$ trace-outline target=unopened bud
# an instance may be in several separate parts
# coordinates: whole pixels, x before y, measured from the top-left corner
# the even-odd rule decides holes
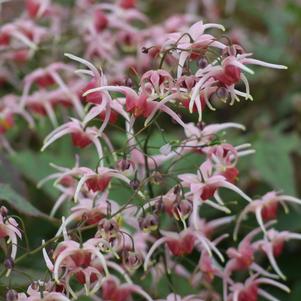
[[[4,264],[5,268],[9,270],[13,269],[14,265],[14,261],[13,258],[9,257],[5,259]]]
[[[18,297],[18,295],[17,291],[16,291],[12,289],[11,289],[7,291],[6,296],[6,301],[17,301]]]
[[[133,190],[137,190],[140,186],[140,181],[137,179],[132,179],[130,182],[129,186],[130,184],[130,186]]]
[[[177,184],[174,188],[173,192],[175,193],[173,194],[179,194],[180,192],[180,186],[178,185]]]
[[[125,86],[132,87],[133,86],[133,82],[131,78],[127,78],[125,81]]]
[[[146,216],[139,219],[139,226],[142,231],[147,232],[153,232],[157,230],[159,225],[159,220],[157,216],[152,214],[150,214]]]
[[[116,221],[112,219],[107,219],[105,218],[101,220],[98,225],[98,230],[99,228],[97,235],[109,241],[111,241],[116,238],[119,232],[119,227]]]
[[[121,171],[125,171],[129,169],[131,168],[129,167],[133,167],[134,169],[134,162],[130,160],[124,159],[122,159],[117,162],[117,169]]]
[[[205,127],[206,126],[205,122],[201,121],[202,122],[199,122],[196,124],[198,128],[202,131]]]
[[[198,67],[202,69],[206,67],[208,64],[208,62],[206,58],[201,58],[198,62]]]
[[[191,202],[185,199],[179,202],[175,202],[172,208],[172,210],[173,214],[176,219],[187,219],[190,215],[192,211],[192,206]]]
[[[236,55],[245,53],[245,51],[241,46],[237,44],[233,44],[233,45],[227,47],[223,50],[222,54],[224,57],[231,56],[236,56]]]
[[[123,259],[123,263],[126,269],[130,271],[133,271],[138,269],[142,263],[142,257],[138,253],[131,251],[126,251],[124,254]]]
[[[152,173],[152,182],[155,184],[159,184],[163,181],[163,177],[161,173],[158,171],[156,171]]]
[[[38,291],[40,286],[38,282],[39,281],[33,281],[31,284],[31,289],[35,291]]]
[[[141,51],[143,52],[141,53],[147,54],[149,50],[149,49],[145,47],[142,47]]]
[[[216,96],[219,98],[226,99],[228,96],[228,90],[224,87],[219,87],[216,92]]]
[[[4,217],[6,217],[8,213],[8,209],[4,206],[1,206],[0,209],[0,214]]]

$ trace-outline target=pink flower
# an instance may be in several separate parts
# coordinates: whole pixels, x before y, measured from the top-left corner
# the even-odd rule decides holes
[[[149,95],[152,95],[163,96],[170,91],[173,86],[173,79],[171,75],[167,71],[163,70],[150,70],[143,74],[141,78],[141,89]]]
[[[271,278],[278,278],[278,276],[267,271],[255,262],[255,253],[257,250],[257,243],[259,242],[252,243],[253,238],[260,233],[260,228],[257,228],[244,237],[242,241],[239,244],[237,249],[232,247],[227,250],[227,254],[230,259],[227,263],[224,270],[223,276],[224,296],[224,300],[227,300],[225,296],[227,295],[227,284],[232,282],[230,277],[233,272],[240,271],[246,271],[244,270],[254,271],[259,274]]]
[[[203,280],[209,283],[211,283],[214,279],[216,276],[221,278],[223,277],[223,273],[222,271],[215,262],[214,259],[207,251],[203,250],[201,254],[201,255],[199,263],[199,269],[201,273],[201,280]],[[195,283],[195,278],[194,281]]]
[[[230,288],[232,292],[223,300],[228,301],[258,301],[259,296],[263,297],[268,300],[278,300],[269,293],[259,287],[259,286],[263,284],[267,284],[278,288],[288,293],[291,292],[289,288],[281,283],[267,278],[260,278],[256,275],[248,278],[244,284],[240,283],[236,283],[232,284],[231,288]]]
[[[202,51],[205,52],[208,46],[214,47],[222,49],[226,47],[226,46],[216,40],[213,36],[208,34],[204,34],[204,30],[212,28],[216,28],[220,29],[224,31],[225,30],[223,26],[219,24],[210,24],[212,23],[204,24],[201,20],[191,26],[187,32],[179,33],[174,33],[170,34],[165,44],[165,47],[170,45],[173,46],[173,45],[180,50],[180,54],[179,59],[177,77],[179,78],[182,74],[183,67],[188,57],[195,52],[200,55],[202,55]]]
[[[172,255],[177,256],[182,256],[191,254],[194,248],[199,243],[202,249],[203,247],[211,256],[212,254],[211,250],[215,252],[223,262],[224,259],[222,255],[218,250],[213,243],[202,234],[189,228],[185,229],[179,233],[160,230],[163,236],[155,242],[149,250],[145,258],[144,265],[144,270],[146,271],[150,262],[151,257],[156,250],[163,244],[167,246]]]
[[[234,238],[237,238],[237,236],[241,223],[246,217],[250,213],[254,213],[256,217],[258,223],[263,231],[266,232],[264,225],[264,221],[268,221],[276,218],[278,210],[279,204],[284,205],[286,202],[291,203],[295,203],[301,205],[301,200],[291,196],[277,194],[277,193],[273,191],[267,193],[260,199],[255,200],[244,208],[244,209],[240,214],[237,220],[236,226],[234,232]]]
[[[124,284],[120,284],[120,282],[116,277],[110,276],[105,279],[103,284],[102,287],[102,298],[107,301],[125,301],[130,298],[133,293],[134,293],[138,294],[144,298],[148,301],[152,301],[152,298],[141,288],[137,285],[130,283]]]
[[[225,207],[217,192],[219,188],[227,188],[237,193],[249,202],[253,202],[249,197],[233,184],[228,181],[223,175],[214,173],[212,163],[207,159],[200,167],[196,174],[183,174],[178,176],[183,186],[189,188],[190,190],[187,194],[187,196],[192,196],[193,202],[205,201],[209,205],[223,211],[229,211]],[[214,203],[208,199],[213,197],[217,200],[218,204]]]
[[[134,118],[142,116],[142,117],[146,118],[145,124],[149,123],[154,116],[156,112],[161,111],[166,113],[178,123],[185,128],[185,123],[180,119],[176,113],[172,111],[169,107],[164,104],[171,100],[176,96],[170,95],[158,102],[154,100],[145,93],[143,91],[138,94],[132,89],[128,87],[124,86],[102,86],[88,91],[83,94],[83,96],[87,96],[91,93],[104,91],[124,93],[126,97],[125,102],[125,108],[127,112],[131,113]]]
[[[67,97],[70,101],[74,107],[79,117],[83,117],[84,115],[83,109],[78,96],[68,86],[63,80],[59,72],[66,72],[69,76],[73,73],[75,69],[71,66],[61,63],[54,63],[43,69],[42,68],[38,69],[31,73],[26,76],[24,80],[24,85],[23,94],[20,102],[23,107],[28,100],[31,87],[35,83],[41,88],[48,88],[54,84],[56,84],[61,90],[65,98]]]
[[[100,134],[98,129],[94,127],[87,127],[77,119],[71,118],[71,121],[64,124],[57,128],[52,132],[44,139],[44,143],[41,151],[43,151],[51,144],[58,139],[67,134],[71,134],[73,145],[80,148],[84,148],[93,143],[95,145],[99,158],[103,158],[103,152],[101,144],[99,140]]]
[[[98,258],[102,264],[102,267],[106,275],[109,273],[107,267],[106,260],[102,253],[99,250],[97,246],[102,240],[100,239],[92,239],[85,241],[82,245],[72,240],[69,240],[65,237],[67,240],[65,240],[59,244],[53,254],[54,263],[50,260],[44,248],[43,254],[48,268],[53,273],[53,277],[56,282],[59,283],[59,278],[60,272],[63,268],[68,271],[71,271],[79,267],[84,268],[88,267],[93,259]]]
[[[280,269],[277,263],[276,258],[277,257],[282,253],[284,246],[285,242],[289,240],[294,239],[300,240],[301,239],[301,235],[297,233],[293,233],[288,231],[282,231],[280,232],[274,229],[269,229],[271,230],[268,230],[265,237],[261,240],[257,241],[253,244],[256,249],[265,253],[271,265],[275,271],[281,278],[285,280],[286,278],[285,276]]]
[[[98,191],[102,192],[106,190],[112,178],[116,178],[119,179],[127,184],[129,184],[130,180],[125,176],[117,170],[104,167],[98,167],[97,171],[96,172],[88,168],[85,168],[82,173],[82,177],[78,183],[74,197],[75,201],[77,201],[78,197],[78,196],[83,185],[86,184],[88,190],[91,190],[95,192]]]
[[[26,0],[26,8],[28,15],[32,18],[38,18],[42,16],[46,11],[50,3],[50,0]]]
[[[202,119],[202,111],[200,107],[200,91],[204,90],[206,103],[211,109],[212,107],[209,102],[207,90],[214,86],[223,87],[223,93],[226,97],[228,92],[231,98],[230,105],[234,104],[235,100],[239,101],[239,95],[247,99],[251,98],[248,80],[242,72],[243,71],[251,74],[255,73],[250,68],[245,65],[249,64],[260,65],[271,68],[282,69],[287,69],[287,67],[263,62],[255,59],[249,58],[252,54],[250,53],[239,54],[236,50],[234,54],[230,51],[230,55],[223,59],[221,65],[215,65],[219,62],[217,60],[202,69],[200,69],[196,72],[196,76],[200,78],[193,90],[189,105],[190,112],[192,112],[195,105],[197,106],[200,120]],[[246,93],[242,92],[235,89],[235,86],[241,79],[246,87]]]
[[[12,246],[11,247],[11,252],[9,257],[14,261],[17,253],[18,243],[18,238],[21,239],[22,235],[18,227],[18,224],[14,218],[7,216],[8,210],[3,205],[0,209],[0,240],[5,242],[4,243]],[[10,270],[8,270],[9,274]]]
[[[57,232],[56,236],[59,236],[63,232],[64,228],[66,228],[73,222],[84,222],[91,225],[94,224],[98,224],[101,220],[107,216],[109,209],[112,210],[112,213],[116,212],[119,207],[115,202],[110,201],[107,200],[107,194],[105,193],[102,195],[94,201],[90,198],[81,198],[77,204],[71,208],[71,214],[66,218],[61,226]],[[110,206],[108,205],[108,201],[110,204]]]

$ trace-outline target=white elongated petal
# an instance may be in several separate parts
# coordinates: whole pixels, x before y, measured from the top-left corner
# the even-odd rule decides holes
[[[85,117],[83,121],[84,126],[86,124],[97,116],[102,112],[104,111],[106,104],[107,103],[103,102],[99,105],[97,105],[92,108]]]
[[[43,151],[51,144],[58,139],[62,137],[67,134],[69,134],[73,131],[71,130],[73,129],[67,128],[63,130],[54,135],[45,143],[44,144],[42,148],[41,147],[41,151]]]
[[[99,84],[103,84],[103,82],[100,74],[99,74],[98,70],[93,64],[88,61],[84,59],[69,53],[64,53],[65,56],[84,65],[89,68],[92,72],[95,78]],[[98,68],[102,71],[100,72],[103,73],[101,67]]]
[[[279,276],[275,274],[271,273],[270,273],[256,263],[252,263],[252,265],[250,267],[252,270],[262,275],[263,276],[276,279],[279,279]]]
[[[219,29],[223,31],[224,31],[226,30],[224,26],[220,24],[214,23],[208,23],[203,25],[204,30],[211,28],[214,28]]]
[[[288,293],[290,293],[291,290],[285,285],[279,282],[272,279],[264,278],[260,278],[256,280],[257,283],[264,284],[268,284],[276,287]]]
[[[152,246],[149,250],[145,258],[144,265],[144,270],[146,271],[148,267],[151,257],[155,251],[161,244],[165,243],[167,239],[166,237],[161,237],[163,238],[158,239]]]
[[[55,204],[52,209],[49,216],[54,217],[57,211],[62,204],[67,200],[68,196],[68,194],[67,193],[63,193],[56,201]]]
[[[277,274],[284,280],[286,280],[286,276],[283,274],[278,265],[275,259],[273,252],[273,248],[271,247],[270,247],[266,250],[266,254],[271,264],[271,265]]]
[[[119,265],[117,263],[110,261],[108,261],[107,264],[108,267],[113,269],[119,273],[121,275],[122,275],[127,283],[131,284],[133,283],[132,281],[125,270]]]
[[[256,218],[260,227],[265,235],[266,235],[267,232],[266,231],[263,220],[262,215],[262,207],[260,206],[261,207],[257,207],[255,211]]]
[[[131,285],[131,289],[136,293],[140,295],[146,299],[148,301],[153,301],[153,300],[142,288],[137,285]]]
[[[221,183],[221,186],[229,189],[232,190],[237,193],[241,196],[246,200],[251,203],[252,201],[252,199],[237,187],[233,184],[229,182],[224,181],[224,182]]]
[[[259,289],[258,292],[259,295],[270,301],[280,301],[280,300],[276,298],[267,292],[261,289]]]
[[[231,213],[230,209],[226,208],[228,207],[222,206],[210,200],[206,200],[205,203],[206,204],[216,209],[226,213],[229,214]]]
[[[288,67],[283,65],[273,64],[261,61],[256,59],[249,58],[242,60],[245,62],[243,63],[249,64],[258,65],[270,68],[277,69],[288,69]]]
[[[45,248],[43,248],[42,251],[45,262],[48,269],[52,272],[53,272],[53,270],[54,266],[49,257],[47,253]],[[45,240],[42,240],[42,245],[46,244],[45,243]]]

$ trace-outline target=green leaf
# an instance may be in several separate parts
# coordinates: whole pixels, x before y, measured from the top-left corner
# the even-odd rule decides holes
[[[2,277],[0,283],[0,295],[1,293],[1,288],[3,288],[5,292],[10,285],[10,278],[14,277],[13,278],[13,282],[14,288],[22,289],[20,288],[26,289],[32,282],[32,280],[41,279],[43,279],[45,273],[42,271],[34,270],[36,269],[22,267],[22,269],[17,269],[17,271],[12,271],[11,277]],[[0,271],[3,272],[3,270]]]
[[[49,220],[53,220],[52,219],[42,212],[36,208],[27,200],[16,192],[7,184],[0,183],[0,200],[2,200],[6,202],[11,206],[21,213],[30,216],[45,218]]]
[[[90,297],[86,296],[81,296],[76,300],[81,301],[92,301],[94,300]]]
[[[50,165],[51,162],[65,166],[72,166],[74,160],[72,154],[67,158],[60,153],[59,152],[56,156],[50,153],[35,152],[28,150],[24,151],[20,151],[17,155],[12,155],[10,158],[16,167],[22,174],[25,178],[29,179],[32,183],[36,184],[44,178],[55,171]],[[53,198],[57,198],[57,191],[52,187],[52,183],[50,182],[40,188]]]
[[[253,156],[255,166],[261,175],[263,179],[267,184],[271,185],[274,190],[282,190],[284,193],[296,195],[294,171],[292,161],[290,157],[291,152],[298,147],[298,138],[294,135],[283,135],[275,131],[272,135],[260,137],[260,138],[254,145],[256,152],[255,156]]]

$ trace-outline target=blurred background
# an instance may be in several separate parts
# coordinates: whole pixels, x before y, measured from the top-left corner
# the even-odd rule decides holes
[[[254,68],[255,75],[248,76],[254,101],[242,101],[231,107],[227,106],[221,107],[215,112],[208,112],[207,122],[238,122],[246,125],[247,131],[242,135],[230,134],[227,139],[234,145],[245,142],[250,142],[256,150],[256,154],[240,161],[240,186],[252,196],[260,195],[272,189],[296,196],[301,197],[301,55],[301,0],[229,0],[225,1],[211,0],[190,1],[186,0],[171,1],[167,0],[145,0],[138,3],[142,10],[155,22],[161,22],[171,15],[184,13],[188,11],[198,15],[206,22],[216,22],[224,25],[230,38],[245,48],[249,52],[253,52],[256,58],[273,63],[287,65],[289,70],[281,71],[264,68]],[[59,143],[57,150],[43,154],[39,153],[40,141],[34,132],[20,134],[16,131],[9,134],[16,141],[14,148],[19,149],[18,156],[12,156],[0,151],[0,182],[9,183],[21,195],[27,199],[43,212],[48,212],[51,207],[49,200],[56,198],[56,194],[49,185],[41,190],[36,189],[37,182],[53,171],[47,162],[54,162],[72,166],[73,158],[70,143]],[[279,264],[283,271],[287,275],[292,292],[289,296],[282,296],[281,300],[294,301],[301,301],[301,243],[290,242],[280,259]],[[48,220],[27,218],[26,225],[30,232],[31,245],[39,245],[41,236],[41,222],[46,236],[54,231],[55,227]],[[292,231],[301,232],[301,208],[294,208],[289,215],[283,213],[280,218],[280,226]],[[9,19],[24,9],[22,1],[13,1],[4,6],[1,14],[2,20]],[[32,277],[36,277],[35,267],[40,267],[42,258],[39,253],[39,259],[25,263],[25,268]],[[39,123],[41,136],[49,132],[49,124]],[[72,6],[73,0],[62,0],[55,2]],[[20,288],[27,281],[26,276],[20,276],[19,283]],[[20,146],[29,141],[31,149],[21,150]],[[1,95],[8,93],[1,88]],[[64,52],[63,46],[59,51]],[[89,154],[85,154],[88,161]]]

